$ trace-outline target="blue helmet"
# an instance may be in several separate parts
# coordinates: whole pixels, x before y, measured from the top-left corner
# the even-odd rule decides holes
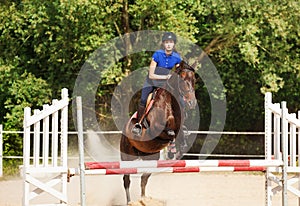
[[[163,42],[167,40],[173,40],[175,44],[177,40],[177,39],[176,35],[172,32],[165,32],[162,38],[162,42]]]

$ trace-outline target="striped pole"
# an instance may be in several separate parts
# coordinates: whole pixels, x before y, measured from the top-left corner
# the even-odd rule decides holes
[[[110,175],[131,174],[154,173],[188,173],[211,172],[232,172],[255,171],[265,171],[269,167],[278,167],[283,164],[281,160],[157,160],[150,160],[148,161],[136,161],[102,162],[86,162],[85,164],[86,170],[84,171],[85,175]],[[68,177],[81,174],[80,169],[76,168],[69,168]]]
[[[187,168],[204,167],[232,167],[236,168],[243,167],[249,168],[254,167],[277,167],[283,164],[281,160],[157,160],[159,161],[153,160],[148,161],[131,161],[109,162],[85,162],[86,170],[103,169],[116,169],[139,168],[163,168],[167,167],[182,168],[189,167]]]
[[[97,169],[87,170],[85,171],[85,175],[111,175],[132,174],[155,173],[190,173],[211,172],[234,172],[255,171],[259,171],[261,172],[266,170],[266,167],[260,166],[254,166],[252,167],[173,167],[151,168],[125,168],[103,169]],[[80,175],[80,170],[77,168],[70,168],[69,171],[69,176]]]

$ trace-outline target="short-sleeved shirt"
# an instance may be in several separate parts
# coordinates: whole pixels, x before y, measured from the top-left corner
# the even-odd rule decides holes
[[[181,58],[179,54],[178,53],[174,51],[169,55],[166,54],[164,50],[158,50],[153,54],[152,58],[157,64],[157,66],[154,73],[158,75],[167,75],[169,72],[175,65],[180,63],[181,62]],[[161,68],[165,68],[166,69],[161,69]]]

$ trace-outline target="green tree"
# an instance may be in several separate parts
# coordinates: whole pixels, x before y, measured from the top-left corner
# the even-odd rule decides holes
[[[22,130],[24,113],[23,111],[25,107],[32,107],[37,108],[42,106],[43,104],[50,103],[51,99],[51,91],[48,84],[43,80],[41,78],[37,78],[30,73],[25,72],[20,75],[14,71],[14,68],[7,66],[0,66],[0,71],[1,93],[0,97],[2,106],[1,115],[1,122],[4,122],[4,130],[9,131],[18,131]],[[18,155],[22,154],[22,147],[23,139],[22,135],[11,133],[13,134],[5,134],[3,139],[5,151],[4,152],[5,155]]]
[[[299,77],[300,73],[299,56],[299,13],[299,2],[293,1],[273,1],[269,0],[257,1],[233,1],[207,0],[200,3],[194,14],[198,20],[199,32],[197,35],[198,44],[206,45],[206,51],[214,62],[223,80],[226,91],[228,109],[226,127],[230,130],[263,130],[263,94],[268,91],[275,93],[276,99],[284,100],[288,101],[291,108],[300,108],[298,99],[299,93]]]

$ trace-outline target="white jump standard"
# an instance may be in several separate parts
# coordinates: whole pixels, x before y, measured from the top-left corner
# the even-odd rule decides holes
[[[23,155],[23,165],[22,169],[23,177],[23,206],[35,205],[34,200],[39,198],[41,194],[46,193],[55,198],[55,204],[50,204],[47,202],[37,204],[40,205],[67,205],[68,201],[67,196],[67,177],[68,169],[67,158],[68,119],[68,106],[69,102],[67,89],[62,89],[62,100],[53,100],[51,105],[44,105],[42,110],[34,110],[34,114],[31,116],[31,109],[27,106],[24,111],[24,132]],[[31,160],[31,155],[33,156],[33,160]]]

